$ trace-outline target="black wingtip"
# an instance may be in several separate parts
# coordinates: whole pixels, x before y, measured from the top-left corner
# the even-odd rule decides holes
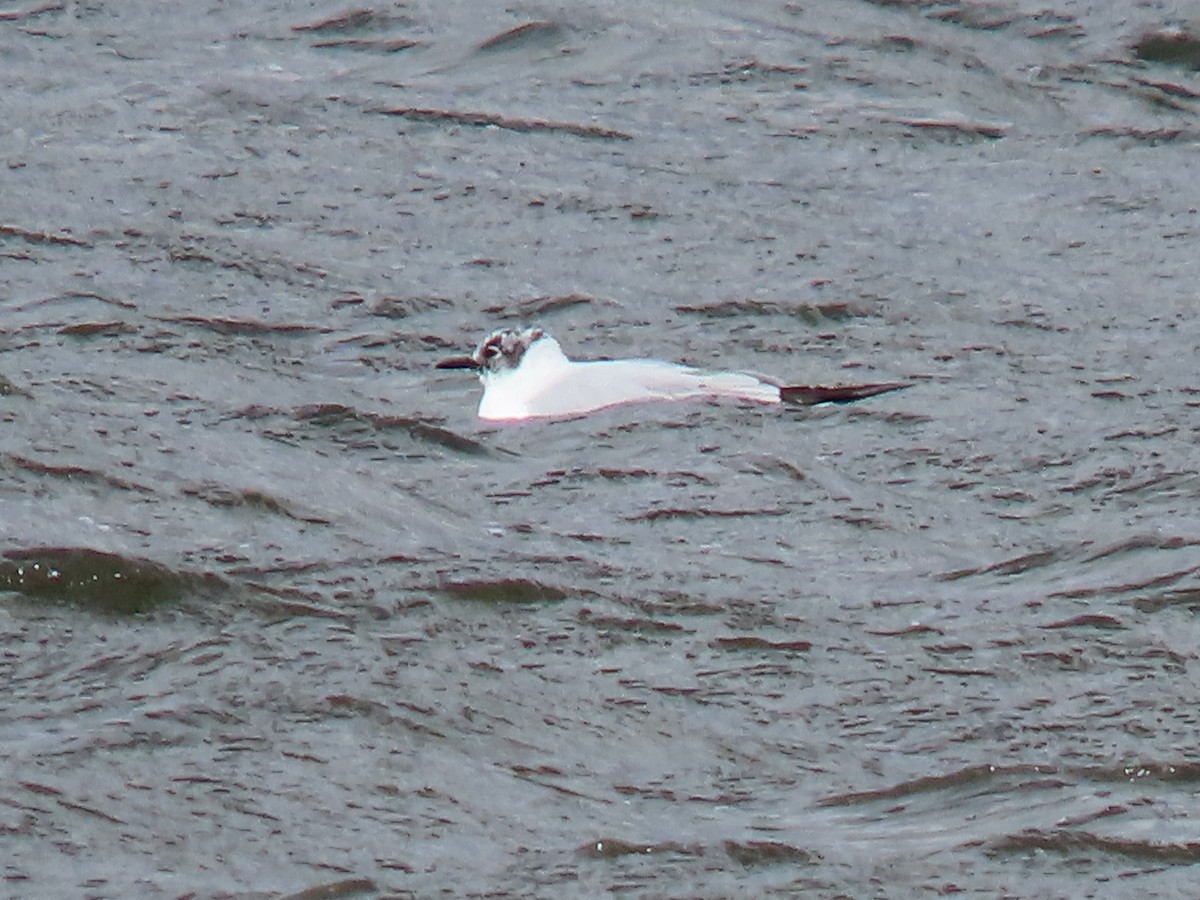
[[[856,401],[886,393],[912,387],[911,383],[892,382],[855,385],[833,386],[785,386],[780,388],[781,398],[784,402],[805,405],[814,405],[827,403],[842,404]]]

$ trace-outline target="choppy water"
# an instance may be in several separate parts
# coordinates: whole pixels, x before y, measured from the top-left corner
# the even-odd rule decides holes
[[[1199,86],[1187,8],[952,3],[751,4],[480,7],[476,4],[377,5],[369,16],[322,4],[28,4],[2,15],[0,234],[0,840],[5,896],[55,896],[762,895],[1194,896],[1200,850],[1196,705],[1200,600],[1197,119]],[[914,380],[914,389],[841,409],[774,410],[705,404],[617,409],[580,421],[498,428],[476,422],[477,383],[431,367],[500,323],[540,322],[576,357],[651,355],[808,381]]]

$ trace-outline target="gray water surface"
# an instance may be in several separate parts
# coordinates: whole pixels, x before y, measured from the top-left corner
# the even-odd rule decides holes
[[[1194,896],[1200,854],[1198,712],[1200,337],[1200,80],[1189,52],[1200,21],[1192,4],[754,3],[382,4],[365,11],[327,3],[27,3],[0,13],[0,591],[0,893],[11,897],[539,896]],[[432,367],[499,325],[542,324],[576,357],[652,356],[815,383],[910,380],[914,388],[844,408],[775,409],[714,403],[627,407],[568,422],[495,427],[476,420],[477,381]]]

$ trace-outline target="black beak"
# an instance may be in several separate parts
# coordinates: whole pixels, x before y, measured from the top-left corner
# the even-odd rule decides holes
[[[436,368],[441,369],[468,369],[477,370],[480,366],[472,356],[459,356],[444,359],[436,363]]]

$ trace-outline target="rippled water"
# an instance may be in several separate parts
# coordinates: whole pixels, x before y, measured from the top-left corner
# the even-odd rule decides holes
[[[900,3],[478,8],[475,4],[379,5],[369,12],[293,3],[174,5],[29,4],[0,15],[5,79],[0,196],[0,721],[0,835],[6,896],[762,895],[1192,896],[1200,850],[1196,695],[1200,561],[1197,472],[1197,80],[1188,28],[1159,8]],[[812,382],[908,380],[915,388],[848,407],[775,410],[711,404],[629,407],[570,422],[496,428],[477,421],[478,383],[431,367],[501,323],[542,323],[576,357],[649,355]]]

